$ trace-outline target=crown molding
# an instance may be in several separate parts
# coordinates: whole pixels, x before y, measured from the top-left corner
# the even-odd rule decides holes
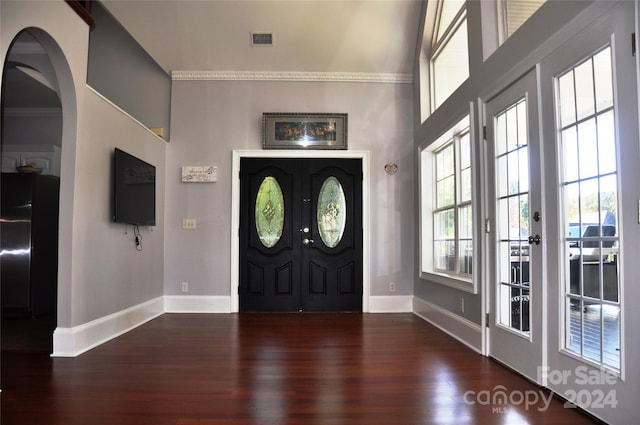
[[[408,84],[414,83],[412,74],[384,73],[333,72],[280,72],[258,71],[172,71],[171,76],[173,81],[195,81],[202,80],[225,81],[269,81],[312,82],[316,81],[323,82],[354,82]]]

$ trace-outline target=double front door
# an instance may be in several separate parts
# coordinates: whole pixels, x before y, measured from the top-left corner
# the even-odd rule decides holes
[[[243,158],[240,165],[241,194],[240,211],[240,276],[239,297],[240,311],[362,311],[362,163],[360,159],[299,159]]]

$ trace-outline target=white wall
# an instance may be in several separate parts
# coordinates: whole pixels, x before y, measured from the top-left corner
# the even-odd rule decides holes
[[[411,295],[413,290],[414,261],[413,192],[414,188],[412,90],[411,84],[247,81],[174,81],[172,96],[172,135],[167,154],[167,187],[165,281],[165,295],[180,294],[180,282],[190,282],[189,295],[214,295],[229,296],[231,255],[230,249],[232,149],[262,149],[262,112],[348,112],[348,149],[371,151],[371,295],[388,295],[389,281],[397,283],[396,295]],[[218,165],[218,183],[181,183],[180,172],[183,165]],[[196,218],[198,227],[197,231],[181,229],[182,218]],[[391,160],[399,165],[399,172],[392,176],[385,174],[383,166]]]
[[[59,241],[58,330],[66,330],[72,345],[75,329],[84,324],[158,297],[162,295],[164,235],[164,168],[166,144],[125,114],[110,104],[85,84],[89,27],[65,2],[38,1],[18,2],[1,1],[0,6],[0,59],[4,62],[11,42],[21,29],[28,28],[45,48],[50,57],[59,81],[63,119]],[[111,158],[114,147],[119,147],[156,165],[158,174],[157,201],[157,226],[152,233],[143,228],[143,252],[136,251],[131,230],[125,235],[125,226],[111,223]]]

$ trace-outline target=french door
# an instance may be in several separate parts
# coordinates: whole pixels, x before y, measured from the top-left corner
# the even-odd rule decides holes
[[[548,57],[541,66],[541,80],[549,83],[543,86],[544,136],[552,145],[545,153],[544,158],[549,179],[546,185],[551,195],[547,197],[548,210],[556,212],[546,223],[547,231],[558,234],[555,243],[547,245],[548,279],[550,283],[549,314],[551,325],[548,329],[548,365],[543,374],[548,387],[609,423],[624,423],[629,421],[616,406],[638,406],[632,387],[637,386],[638,369],[632,357],[640,346],[634,326],[638,316],[633,304],[640,294],[638,287],[639,217],[640,182],[638,132],[637,65],[629,38],[634,35],[634,3],[625,1],[613,4],[609,12]]]
[[[490,229],[488,252],[491,259],[488,270],[489,277],[490,317],[490,355],[535,381],[538,369],[543,363],[542,335],[543,323],[543,296],[544,290],[542,248],[542,198],[540,176],[540,146],[538,130],[538,105],[536,79],[536,71],[532,70],[486,104],[486,149],[489,165],[488,185],[489,225]]]
[[[638,314],[630,302],[640,297],[637,254],[640,250],[639,211],[640,206],[637,77],[638,63],[628,39],[635,37],[634,2],[611,3],[611,8],[547,56],[532,70],[485,104],[487,179],[487,248],[489,263],[487,273],[489,355],[567,399],[567,407],[577,405],[610,423],[628,423],[623,413],[637,405],[638,366],[628,358],[640,349],[637,331],[628,323],[637,322]]]
[[[240,276],[239,297],[240,311],[362,311],[363,272],[362,267],[362,162],[357,159],[298,159],[242,158],[240,165]]]

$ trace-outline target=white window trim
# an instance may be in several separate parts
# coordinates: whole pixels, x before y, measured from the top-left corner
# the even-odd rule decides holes
[[[477,224],[479,195],[476,189],[477,163],[476,158],[476,138],[473,114],[473,103],[471,103],[469,113],[455,122],[456,123],[432,142],[424,144],[418,148],[418,158],[420,174],[419,185],[419,198],[420,205],[419,218],[419,275],[421,279],[457,289],[466,292],[477,294],[479,277],[481,270],[476,260],[479,256],[481,244],[479,242]],[[433,263],[433,183],[435,179],[435,169],[433,165],[436,151],[455,135],[468,128],[471,144],[472,188],[473,240],[474,260],[471,278],[460,274],[445,273],[434,270]]]
[[[431,85],[430,62],[433,33],[435,25],[437,12],[437,2],[425,2],[423,9],[424,17],[422,32],[422,39],[419,57],[419,76],[420,106],[420,123],[424,123],[431,114],[432,110],[431,105],[431,98],[433,97],[431,91]]]
[[[429,114],[438,109],[455,91],[455,89],[438,105],[436,105],[436,79],[434,73],[434,62],[447,46],[453,37],[460,29],[463,24],[468,28],[467,17],[467,5],[462,6],[439,40],[435,34],[438,30],[440,23],[440,9],[442,6],[440,3],[445,0],[439,0],[433,3],[436,3],[436,11],[429,29],[431,33],[428,46],[429,50],[426,60],[428,68],[429,88],[429,94],[428,98],[429,104]],[[470,71],[468,68],[467,77],[465,81],[469,79]],[[469,56],[469,47],[467,43],[467,56]],[[423,51],[425,46],[423,44]]]

